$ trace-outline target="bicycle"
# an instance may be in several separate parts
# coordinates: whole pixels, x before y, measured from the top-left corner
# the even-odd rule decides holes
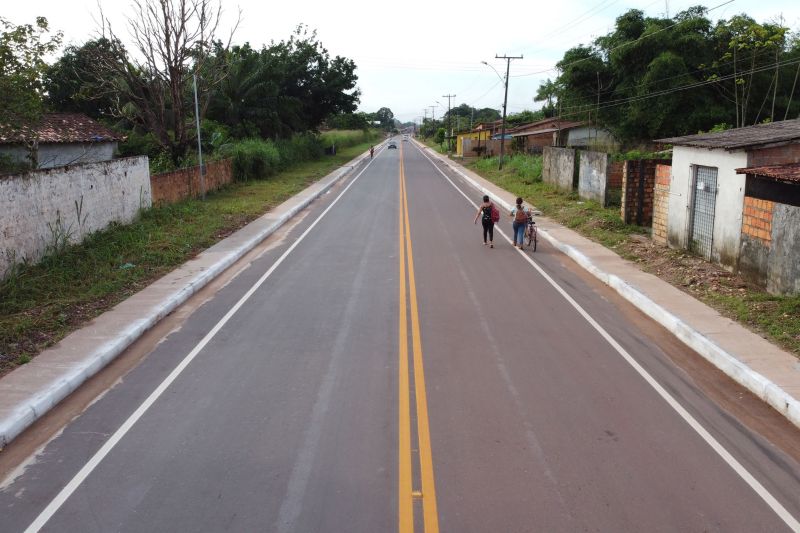
[[[528,224],[524,236],[524,244],[530,248],[532,244],[532,251],[535,252],[537,248],[538,236],[538,231],[533,217],[530,213],[528,216]]]

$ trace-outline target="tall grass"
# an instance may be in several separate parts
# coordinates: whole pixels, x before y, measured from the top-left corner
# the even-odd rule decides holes
[[[373,131],[347,130],[334,130],[318,135],[308,133],[298,134],[288,139],[273,140],[253,139],[240,140],[226,145],[221,151],[221,156],[232,158],[234,177],[241,182],[256,179],[266,179],[281,171],[288,169],[300,163],[320,159],[331,146],[335,146],[337,151],[377,139],[377,133]]]
[[[535,182],[541,181],[542,177],[542,156],[516,154],[506,158],[504,166],[507,171],[513,173],[524,182],[529,184]],[[480,171],[489,171],[498,168],[499,161],[497,157],[482,158],[475,163],[475,167]]]
[[[338,149],[344,148],[370,141],[375,141],[378,137],[378,133],[374,130],[332,130],[321,133],[321,143],[326,150],[334,146]]]

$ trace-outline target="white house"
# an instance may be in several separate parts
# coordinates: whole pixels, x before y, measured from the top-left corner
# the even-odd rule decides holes
[[[786,227],[772,227],[773,211],[794,225],[800,223],[800,219],[795,220],[797,210],[795,194],[784,192],[796,190],[787,170],[772,178],[759,168],[765,165],[794,165],[800,162],[800,120],[788,120],[718,132],[663,139],[658,141],[673,145],[673,152],[668,207],[667,239],[670,246],[691,249],[705,257],[732,270],[738,270],[743,251],[743,240],[752,247],[752,241],[757,240],[770,250],[772,266],[765,264],[753,268],[768,286],[767,280],[787,275],[777,270],[786,270],[786,254],[794,255],[794,245],[782,237]],[[786,283],[780,283],[775,292],[793,291]],[[777,197],[772,193],[782,191]]]
[[[10,156],[13,162],[27,163],[33,169],[50,168],[81,163],[89,163],[105,161],[113,159],[118,142],[124,138],[85,115],[77,113],[49,113],[43,115],[38,122],[12,131],[6,128],[0,128],[0,155]]]

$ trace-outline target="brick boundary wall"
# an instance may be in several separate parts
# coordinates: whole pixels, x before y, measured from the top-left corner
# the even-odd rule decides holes
[[[152,205],[175,203],[187,198],[201,196],[199,166],[195,166],[168,172],[151,175]],[[232,164],[231,159],[207,162],[205,179],[206,191],[214,191],[233,181]]]
[[[786,164],[793,163],[800,163],[800,143],[794,143],[781,146],[756,149],[748,152],[748,166],[765,166]]]
[[[742,221],[742,234],[759,241],[768,248],[771,248],[772,234],[772,227],[774,207],[774,202],[746,196],[744,200],[744,209]]]
[[[644,181],[642,189],[643,195],[640,225],[646,227],[651,226],[653,215],[653,200],[655,184],[655,166],[661,164],[671,165],[671,160],[661,159],[653,159],[649,160],[624,161],[621,210],[621,217],[626,224],[638,223],[640,180]],[[640,176],[640,164],[642,169],[642,176]]]
[[[615,161],[608,164],[607,185],[608,188],[620,189],[622,188],[623,178],[624,162],[620,161]]]
[[[653,202],[652,241],[663,245],[667,245],[667,231],[668,217],[669,195],[671,179],[671,165],[658,164],[655,168],[655,182]]]

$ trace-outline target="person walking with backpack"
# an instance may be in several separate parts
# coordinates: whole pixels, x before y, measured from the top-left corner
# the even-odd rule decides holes
[[[513,224],[514,246],[522,249],[523,245],[524,233],[527,226],[530,214],[530,209],[523,206],[523,199],[519,197],[516,200],[516,207],[512,210],[510,214],[513,220]]]
[[[479,206],[478,211],[475,216],[474,223],[476,224],[479,217],[481,217],[483,230],[483,244],[487,246],[487,234],[489,247],[493,249],[493,229],[494,225],[499,219],[499,212],[492,202],[490,200],[488,195],[483,195],[483,203]]]

